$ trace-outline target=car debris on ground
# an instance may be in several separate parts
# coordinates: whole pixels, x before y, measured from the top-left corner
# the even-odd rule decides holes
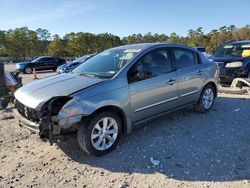
[[[226,87],[220,86],[219,88],[219,92],[233,94],[249,94],[250,96],[250,79],[244,78],[235,78],[231,84],[230,87]]]
[[[5,72],[4,68],[4,64],[2,63],[0,63],[0,110],[5,109],[8,105],[13,95],[17,88],[19,88],[22,84],[21,78],[17,76],[20,74],[17,72]]]

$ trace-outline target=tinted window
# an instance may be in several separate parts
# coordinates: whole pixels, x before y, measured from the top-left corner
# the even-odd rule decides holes
[[[54,58],[42,58],[38,61],[41,62],[55,61],[54,60]]]
[[[54,58],[44,58],[46,62],[47,61],[54,61]]]
[[[175,59],[177,69],[182,68],[189,67],[195,65],[197,60],[195,60],[193,53],[191,50],[183,49],[173,49],[173,51]]]
[[[41,58],[36,61],[38,62],[45,62],[46,61],[45,58]]]
[[[147,79],[163,74],[167,73],[172,71],[172,68],[170,58],[168,54],[168,51],[164,49],[160,49],[162,50],[156,50],[149,53],[144,56],[136,63],[133,66],[129,71],[128,74],[128,79],[129,83],[131,83]]]

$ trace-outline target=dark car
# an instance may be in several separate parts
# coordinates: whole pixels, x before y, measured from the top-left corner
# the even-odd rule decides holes
[[[58,67],[57,69],[57,73],[59,74],[63,73],[67,73],[74,69],[75,67],[84,62],[88,59],[94,56],[96,54],[88,54],[90,55],[86,55],[79,58],[69,63],[64,64]]]
[[[48,57],[43,56],[35,59],[30,62],[21,62],[16,64],[16,69],[18,72],[22,72],[28,74],[32,73],[33,72],[33,68],[35,68],[35,70],[51,70],[56,71],[57,67],[62,65],[66,63],[67,62],[63,59],[55,57]]]
[[[234,78],[250,78],[250,40],[243,40],[241,41],[235,41],[227,42],[223,44],[218,48],[217,47],[216,51],[208,58],[214,61],[219,65],[220,69],[220,77],[221,83],[231,83]]]

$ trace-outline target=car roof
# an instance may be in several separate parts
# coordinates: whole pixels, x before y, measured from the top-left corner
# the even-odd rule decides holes
[[[192,46],[195,48],[204,48],[206,47],[200,46]]]
[[[149,48],[157,46],[160,47],[183,47],[192,49],[194,49],[190,47],[182,44],[168,43],[139,43],[137,44],[132,44],[120,46],[109,49],[107,50],[120,49],[140,49],[144,50]]]
[[[239,41],[235,41],[229,42],[227,43],[238,44],[249,44],[250,42],[250,40],[241,40]]]

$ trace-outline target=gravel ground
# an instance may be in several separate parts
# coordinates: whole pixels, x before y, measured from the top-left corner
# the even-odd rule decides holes
[[[75,134],[65,136],[64,140],[52,146],[47,142],[42,141],[27,130],[20,128],[14,119],[10,108],[0,113],[0,187],[250,187],[250,115],[250,96],[220,94],[212,110],[205,114],[196,113],[190,107],[161,117],[134,128],[132,134],[123,137],[117,149],[107,155],[100,157],[88,156],[81,151],[77,144]],[[41,73],[45,75],[54,73]]]

